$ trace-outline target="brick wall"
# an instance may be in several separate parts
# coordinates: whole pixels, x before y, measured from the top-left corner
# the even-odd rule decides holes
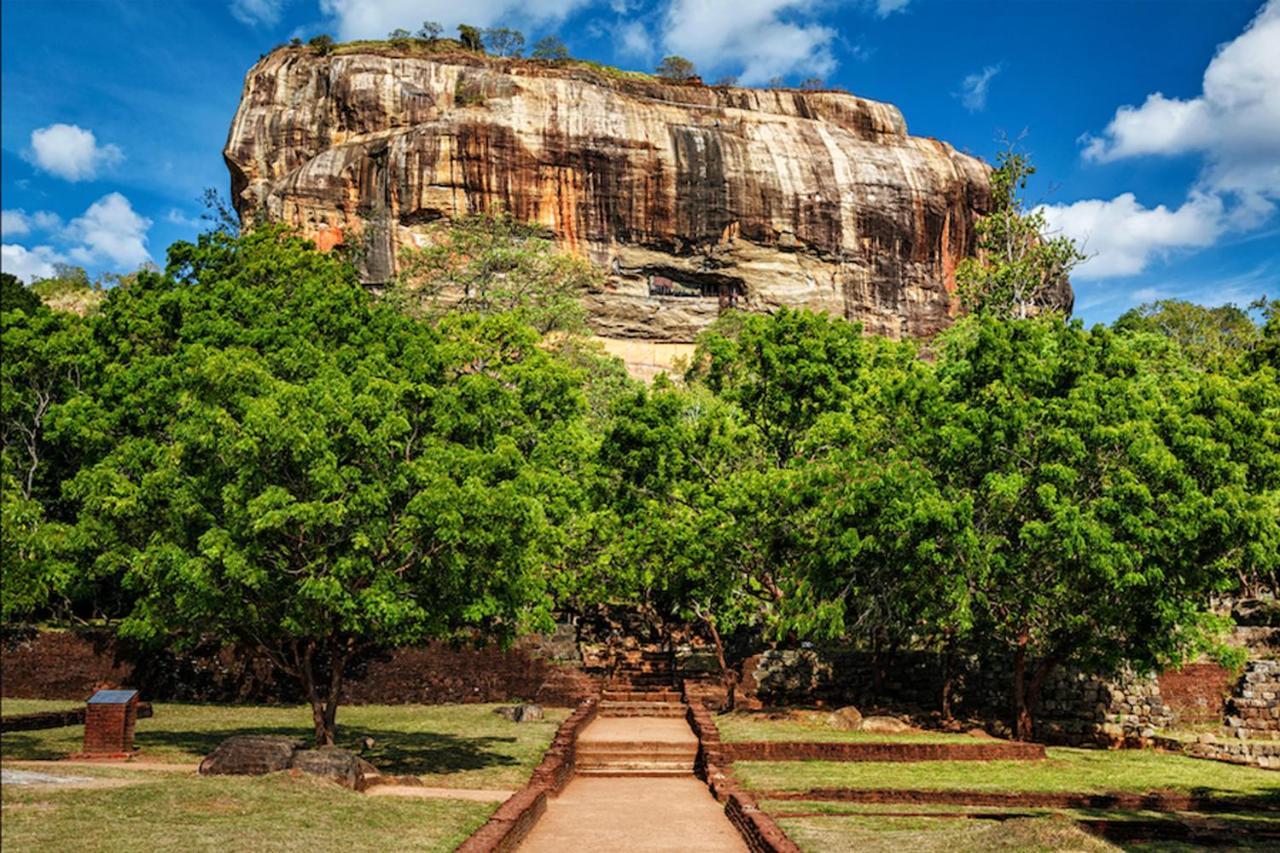
[[[1218,722],[1223,716],[1227,698],[1230,694],[1237,677],[1229,670],[1215,663],[1196,663],[1163,673],[1158,678],[1161,694],[1177,723],[1191,723]]]
[[[244,650],[207,644],[183,655],[140,651],[102,632],[44,631],[8,635],[0,648],[0,689],[5,698],[40,698],[82,701],[101,686],[132,687],[152,701],[302,702],[297,684],[274,671],[267,660]],[[576,669],[548,662],[527,649],[455,648],[441,642],[421,647],[403,649],[358,661],[352,667],[343,700],[354,704],[383,703],[495,702],[522,699],[555,706],[571,706],[598,691],[597,681]]]

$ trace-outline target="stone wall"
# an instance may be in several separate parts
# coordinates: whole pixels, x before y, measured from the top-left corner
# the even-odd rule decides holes
[[[1277,698],[1280,694],[1280,661],[1270,660],[1252,660],[1247,663],[1244,671],[1232,695],[1227,702],[1224,723],[1227,732],[1239,738],[1268,739],[1280,738],[1280,702]]]
[[[954,658],[947,667],[940,654],[909,652],[876,656],[864,651],[804,649],[767,651],[745,660],[738,692],[740,706],[750,708],[796,704],[913,709],[925,715],[939,708],[944,672],[951,670],[953,707],[956,715],[1003,719],[1009,716],[1011,675],[1007,664],[983,662],[971,657]],[[1037,739],[1052,743],[1113,745],[1147,739],[1172,722],[1172,714],[1163,701],[1158,680],[1154,676],[1130,674],[1109,681],[1060,666],[1045,683],[1037,719]]]

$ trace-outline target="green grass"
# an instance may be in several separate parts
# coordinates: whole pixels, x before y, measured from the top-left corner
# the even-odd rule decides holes
[[[896,853],[907,849],[915,853],[962,853],[966,851],[1102,851],[1114,851],[1118,848],[1085,832],[1068,819],[1056,817],[1025,818],[999,822],[923,818],[863,817],[781,819],[779,823],[789,837],[807,853]]]
[[[758,790],[802,791],[811,788],[905,788],[929,791],[1020,791],[1102,793],[1109,791],[1143,792],[1161,790],[1207,793],[1222,796],[1261,796],[1280,799],[1280,774],[1255,768],[1141,750],[1107,750],[1050,748],[1044,761],[922,761],[916,762],[734,761],[733,771],[746,787]]]
[[[715,722],[724,742],[758,741],[858,742],[893,743],[972,743],[985,741],[966,734],[928,732],[893,734],[880,734],[858,731],[840,731],[825,725],[825,715],[818,715],[813,719],[769,719],[765,714],[735,713],[716,717]]]
[[[494,704],[435,705],[431,706],[397,705],[346,706],[339,709],[338,746],[354,747],[364,736],[374,737],[377,745],[363,755],[386,773],[416,775],[432,786],[483,788],[515,788],[525,783],[568,710],[547,708],[545,721],[515,724],[493,714]],[[310,709],[303,707],[232,706],[156,703],[154,717],[138,720],[135,743],[148,761],[194,763],[232,734],[283,734],[311,740]],[[0,756],[6,759],[54,760],[80,750],[83,727],[76,727],[7,733],[0,737]],[[5,699],[0,706],[3,715],[73,708],[77,703]]]
[[[1122,825],[1125,821],[1158,822],[1177,827],[1187,818],[1212,825],[1219,839],[1230,838],[1235,849],[1274,850],[1274,841],[1256,836],[1259,831],[1274,833],[1280,826],[1280,817],[1264,813],[1232,814],[1215,813],[1211,816],[1193,816],[1146,811],[1069,810],[1017,807],[983,807],[919,804],[872,804],[762,800],[760,806],[771,813],[801,847],[807,850],[852,850],[885,851],[906,849],[927,851],[1044,850],[1092,850],[1177,851],[1203,850],[1202,846],[1173,841],[1127,842],[1117,848],[1079,830],[1071,832],[1071,821],[1104,819]],[[1008,814],[1011,819],[1000,822],[968,818],[967,814]],[[776,817],[790,813],[823,814],[831,817]]]
[[[4,787],[0,841],[5,851],[184,851],[279,851],[420,849],[450,851],[486,819],[495,805],[451,800],[415,800],[386,797],[370,798],[326,782],[277,774],[259,778],[220,777],[206,778],[169,776],[157,780],[148,774],[143,781],[123,787],[76,789]]]

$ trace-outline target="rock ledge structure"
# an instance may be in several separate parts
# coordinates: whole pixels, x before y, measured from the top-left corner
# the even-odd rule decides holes
[[[388,282],[395,274],[400,250],[420,243],[425,224],[470,213],[501,210],[548,227],[562,245],[608,270],[607,285],[586,297],[592,327],[602,338],[618,340],[629,362],[653,357],[652,346],[687,344],[727,306],[768,312],[782,306],[806,307],[860,322],[867,331],[892,336],[932,334],[952,322],[955,265],[974,251],[974,222],[990,205],[987,165],[937,140],[910,136],[897,108],[844,93],[666,84],[641,75],[609,74],[579,63],[557,64],[452,53],[414,53],[376,47],[321,56],[306,48],[280,48],[250,69],[224,152],[237,211],[250,222],[265,218],[294,225],[326,249],[342,243],[356,247],[366,282]],[[1053,305],[1070,309],[1070,288],[1052,296]]]

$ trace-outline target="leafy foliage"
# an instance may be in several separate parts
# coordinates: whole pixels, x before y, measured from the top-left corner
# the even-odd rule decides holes
[[[484,53],[484,47],[481,30],[473,26],[461,24],[457,28],[459,35],[459,41],[464,49],[478,53]]]
[[[961,261],[956,271],[956,280],[961,306],[969,311],[1011,318],[1026,318],[1043,306],[1052,303],[1052,298],[1066,283],[1071,269],[1084,258],[1074,242],[1066,236],[1049,237],[1043,210],[1028,208],[1022,196],[1029,178],[1036,170],[1026,155],[1011,145],[997,155],[997,167],[991,174],[992,210],[976,224],[978,255]],[[1057,308],[1070,309],[1068,304]]]
[[[659,77],[665,80],[676,82],[684,82],[693,78],[696,74],[695,66],[691,61],[683,57],[672,55],[663,58],[656,70]]]
[[[561,61],[569,58],[569,51],[561,39],[554,35],[548,35],[538,40],[535,44],[531,54],[532,58],[547,61]]]
[[[492,216],[476,215],[450,223],[439,223],[428,232],[429,246],[402,251],[400,279],[392,298],[406,309],[436,317],[446,311],[472,311],[486,314],[508,313],[542,333],[579,332],[585,328],[585,313],[581,300],[587,291],[600,288],[601,276],[586,260],[559,251],[544,229],[520,222],[505,214]]]
[[[491,54],[501,57],[518,57],[523,53],[525,42],[525,37],[520,31],[504,27],[494,27],[484,30],[483,39],[485,45]]]

